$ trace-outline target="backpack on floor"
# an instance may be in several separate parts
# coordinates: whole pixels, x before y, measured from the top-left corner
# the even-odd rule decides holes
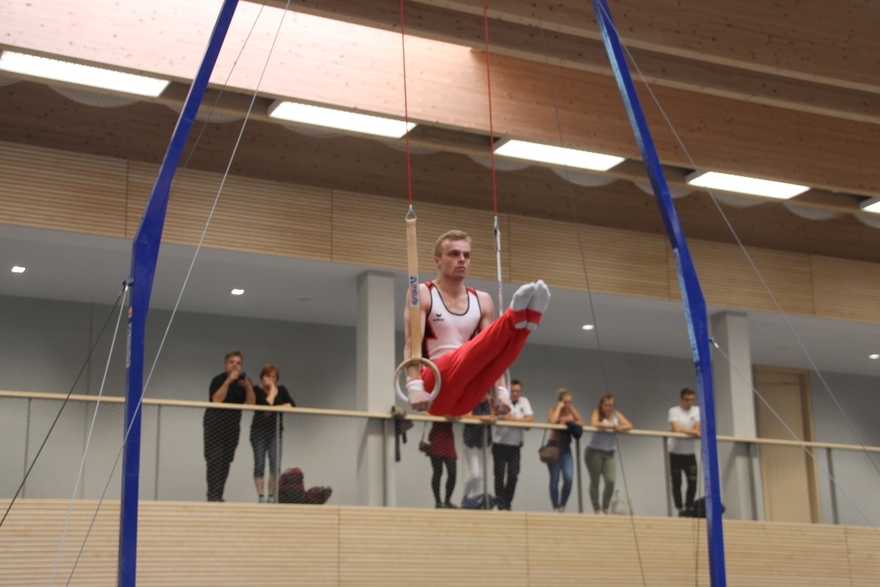
[[[326,503],[332,494],[332,488],[324,486],[314,487],[306,490],[304,484],[304,476],[302,470],[297,467],[285,471],[279,479],[279,494],[278,499],[279,503],[320,504]]]
[[[706,518],[706,501],[704,497],[696,499],[691,507],[686,509],[681,515],[681,517]],[[721,513],[725,512],[725,507],[721,503]]]
[[[477,494],[463,500],[461,506],[462,509],[492,509],[500,505],[500,499],[490,494],[488,496],[484,496],[484,494]],[[486,508],[486,501],[483,497],[488,497],[488,508]]]
[[[281,476],[279,480],[278,503],[305,503],[305,497],[306,491],[304,485],[304,476],[301,468],[293,468],[285,471]]]

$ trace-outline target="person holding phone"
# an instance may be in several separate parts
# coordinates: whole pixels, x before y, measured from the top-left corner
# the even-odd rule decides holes
[[[573,460],[570,447],[571,441],[571,435],[566,431],[554,429],[551,434],[548,443],[558,447],[559,455],[557,460],[548,464],[550,475],[550,493],[552,506],[555,512],[564,513],[566,504],[572,488],[573,470]],[[552,424],[564,424],[570,422],[574,422],[583,426],[584,421],[572,403],[572,395],[570,391],[561,387],[557,392],[557,402],[556,406],[548,410],[548,422]],[[562,485],[560,489],[560,476],[562,480]]]
[[[204,454],[207,466],[207,501],[223,501],[223,492],[235,451],[239,441],[240,429],[241,411],[236,409],[224,409],[208,408],[205,412],[203,423],[204,427]],[[240,351],[234,351],[227,354],[224,360],[224,372],[213,378],[209,388],[209,399],[212,403],[255,404],[256,398],[253,386],[242,369],[243,357]]]
[[[250,430],[250,440],[254,454],[254,481],[260,503],[275,503],[275,489],[281,450],[281,440],[283,429],[283,414],[279,412],[255,411]],[[280,373],[277,367],[267,363],[260,372],[261,385],[255,387],[256,405],[295,407],[295,404],[286,387],[277,383],[280,377]],[[268,499],[264,493],[264,485],[265,463],[267,454],[270,466]]]

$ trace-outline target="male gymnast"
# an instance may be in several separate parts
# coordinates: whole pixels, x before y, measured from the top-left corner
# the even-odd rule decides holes
[[[442,376],[442,389],[431,404],[429,398],[435,382],[434,374],[430,369],[412,365],[407,366],[407,396],[412,408],[419,411],[429,410],[432,415],[459,416],[469,413],[483,400],[487,391],[498,382],[497,404],[499,414],[506,414],[511,408],[509,394],[501,378],[520,353],[530,332],[537,328],[550,300],[550,292],[542,280],[524,285],[517,290],[508,309],[494,322],[494,305],[489,294],[464,285],[470,262],[471,250],[470,237],[462,231],[453,230],[440,235],[434,247],[434,261],[438,271],[437,279],[419,285],[419,317],[422,327],[422,355],[435,363]],[[410,317],[408,308],[404,315],[406,339],[404,359],[411,359]]]

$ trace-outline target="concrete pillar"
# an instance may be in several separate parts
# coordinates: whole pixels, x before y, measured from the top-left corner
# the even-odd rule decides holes
[[[712,335],[730,361],[716,350],[713,354],[713,368],[717,430],[719,435],[753,438],[757,437],[755,409],[755,399],[752,389],[752,368],[747,314],[741,312],[726,311],[711,316]],[[722,501],[727,510],[725,517],[732,519],[763,519],[763,512],[760,485],[760,468],[753,445],[725,443],[719,443],[719,465],[722,489]]]
[[[394,400],[392,376],[396,366],[395,345],[395,306],[394,276],[390,272],[368,271],[358,276],[357,282],[356,373],[356,408],[361,411],[380,412],[389,412]],[[359,420],[359,441],[357,465],[358,501],[359,505],[395,505],[393,450],[389,459],[388,443],[393,447],[393,435],[387,433],[394,430],[387,420]]]

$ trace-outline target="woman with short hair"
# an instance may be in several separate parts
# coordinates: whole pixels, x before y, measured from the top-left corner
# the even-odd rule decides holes
[[[260,503],[273,503],[275,499],[276,474],[280,460],[281,444],[281,436],[283,429],[283,413],[271,411],[255,411],[251,425],[250,438],[254,453],[254,480]],[[276,384],[281,376],[277,366],[266,364],[260,372],[261,385],[254,387],[256,398],[256,405],[292,407],[296,405],[285,386]],[[270,468],[268,498],[264,495],[264,481],[265,461],[268,454]]]

